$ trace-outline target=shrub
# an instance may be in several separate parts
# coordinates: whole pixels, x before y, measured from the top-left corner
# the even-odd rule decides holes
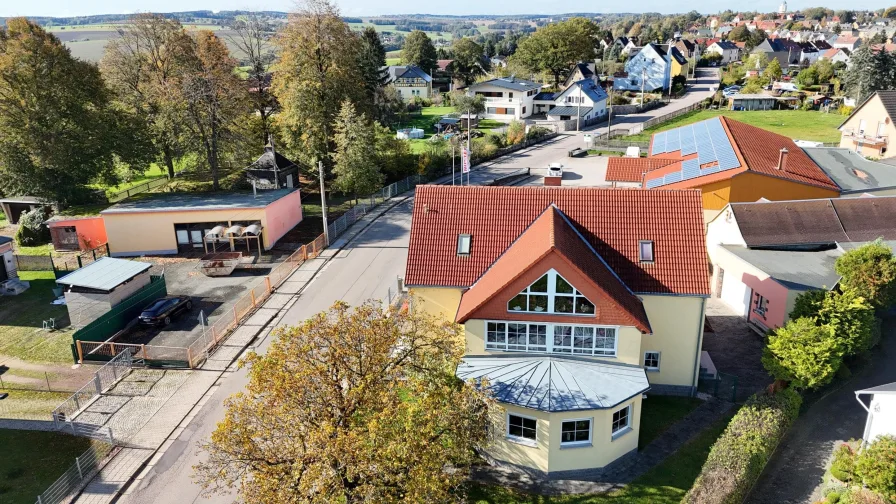
[[[859,488],[852,488],[841,496],[840,504],[888,504],[887,500],[883,497],[867,489]]]
[[[19,226],[15,234],[14,238],[17,244],[21,246],[35,246],[49,243],[50,239],[50,234],[49,229],[45,223],[48,217],[45,211],[41,206],[36,209],[22,213],[19,222]]]
[[[852,289],[860,296],[868,300],[877,308],[887,309],[896,301],[896,260],[891,249],[881,241],[876,241],[846,252],[835,261],[835,270],[842,278],[840,282],[842,290]]]
[[[834,451],[830,472],[837,479],[843,482],[849,482],[853,477],[856,455],[855,451],[849,444],[843,443]]]
[[[630,99],[625,96],[621,94],[615,94],[612,96],[611,105],[630,105]]]
[[[790,315],[790,319],[807,318],[814,318],[817,325],[822,326],[828,325],[842,347],[844,355],[850,356],[859,354],[869,349],[877,343],[878,324],[872,305],[864,298],[860,297],[855,290],[847,290],[843,292],[807,291],[796,298],[794,308]]]
[[[536,139],[546,135],[553,131],[545,127],[535,126],[530,128],[526,136],[527,139]]]
[[[815,319],[804,317],[788,321],[784,327],[779,328],[769,336],[767,344],[763,351],[762,362],[766,370],[777,380],[791,381],[794,386],[803,389],[814,389],[825,385],[832,380],[842,363],[843,355],[843,347],[834,335],[831,325],[820,326],[816,325]]]
[[[762,471],[777,446],[798,415],[802,397],[792,389],[786,389],[774,395],[758,394],[750,397],[730,422],[726,429],[713,446],[699,476],[683,501],[692,504],[738,504],[742,502]]]
[[[888,435],[879,437],[873,442],[860,451],[855,463],[855,475],[857,480],[862,482],[868,489],[896,499],[896,437]]]
[[[841,498],[841,494],[838,492],[830,492],[826,497],[826,498],[825,502],[829,504],[837,504],[839,503]]]
[[[525,138],[526,134],[525,129],[525,125],[522,121],[514,120],[509,123],[506,132],[506,141],[507,145],[515,145],[522,142]]]

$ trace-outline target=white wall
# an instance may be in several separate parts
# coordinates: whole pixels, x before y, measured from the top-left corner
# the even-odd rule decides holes
[[[896,435],[896,395],[890,394],[875,394],[872,398],[864,439],[869,442],[873,442],[878,436],[885,435]]]

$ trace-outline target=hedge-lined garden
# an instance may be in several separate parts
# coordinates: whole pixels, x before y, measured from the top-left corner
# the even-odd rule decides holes
[[[683,500],[690,504],[738,504],[742,502],[758,478],[779,443],[798,415],[802,400],[799,394],[790,388],[773,394],[762,392],[751,397],[732,419],[726,429],[713,446],[698,478]]]

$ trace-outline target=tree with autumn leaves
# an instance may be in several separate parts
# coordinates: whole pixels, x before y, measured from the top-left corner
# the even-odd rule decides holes
[[[453,374],[465,350],[461,327],[415,310],[396,308],[383,309],[381,303],[373,300],[353,309],[342,302],[298,325],[280,330],[265,355],[253,353],[240,364],[248,368],[250,382],[245,390],[227,399],[225,416],[204,448],[207,460],[196,466],[196,478],[208,494],[237,488],[242,501],[275,504],[309,502],[379,503],[402,502],[452,502],[461,500],[468,467],[477,460],[475,449],[489,443],[489,417],[494,402],[483,392],[458,380]]]

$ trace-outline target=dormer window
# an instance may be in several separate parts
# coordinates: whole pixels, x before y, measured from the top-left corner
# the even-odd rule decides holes
[[[469,256],[471,252],[471,240],[472,238],[470,234],[459,234],[457,240],[457,256]]]
[[[654,242],[652,241],[643,240],[639,242],[639,260],[642,262],[654,262]]]
[[[552,269],[508,302],[508,312],[548,313],[582,315],[592,315],[596,312],[594,304],[555,271]]]

